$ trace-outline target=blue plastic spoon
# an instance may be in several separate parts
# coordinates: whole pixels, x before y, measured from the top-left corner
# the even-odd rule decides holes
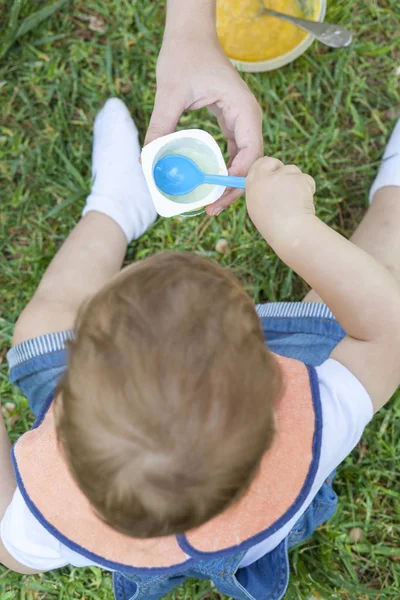
[[[202,184],[211,184],[237,188],[245,189],[245,177],[239,177],[207,174],[202,171],[194,161],[184,155],[173,154],[161,158],[156,164],[153,173],[154,179],[157,186],[160,190],[166,194],[174,196],[186,195]]]

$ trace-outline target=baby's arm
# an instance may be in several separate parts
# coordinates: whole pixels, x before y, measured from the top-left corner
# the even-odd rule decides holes
[[[329,307],[348,335],[332,352],[331,357],[343,364],[361,381],[371,398],[376,412],[388,401],[400,383],[400,285],[389,272],[372,257],[321,222],[315,215],[313,201],[314,185],[312,179],[292,166],[283,167],[282,163],[273,159],[262,159],[254,165],[248,177],[247,202],[250,216],[260,232],[284,262],[302,277],[317,293]]]
[[[78,310],[82,303],[96,293],[120,270],[127,247],[127,240],[122,230],[111,218],[96,211],[91,211],[79,222],[51,262],[42,279],[34,296],[20,316],[15,327],[13,345],[38,336],[58,331],[72,329]]]

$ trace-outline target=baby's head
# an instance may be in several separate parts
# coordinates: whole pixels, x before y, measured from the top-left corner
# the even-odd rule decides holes
[[[134,537],[143,538],[182,533],[199,526],[221,512],[245,492],[274,436],[274,404],[281,392],[281,379],[278,364],[265,345],[262,330],[252,302],[235,277],[226,270],[194,254],[166,253],[141,261],[122,271],[83,308],[76,324],[76,340],[71,344],[68,370],[59,386],[55,407],[58,437],[74,478],[99,515],[116,530]]]

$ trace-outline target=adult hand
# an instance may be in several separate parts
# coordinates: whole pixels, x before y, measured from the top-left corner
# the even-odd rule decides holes
[[[159,137],[173,132],[184,110],[195,110],[206,107],[215,115],[223,133],[227,139],[230,159],[228,166],[230,175],[246,176],[253,162],[263,154],[262,121],[262,114],[258,103],[225,54],[218,40],[216,33],[196,36],[170,35],[166,32],[157,65],[157,90],[154,108],[145,142],[148,143]],[[207,207],[207,214],[216,216],[221,210],[234,202],[243,192],[239,190],[228,189],[218,201]]]

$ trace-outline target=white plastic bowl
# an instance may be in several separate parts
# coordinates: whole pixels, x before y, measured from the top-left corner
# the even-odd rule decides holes
[[[246,61],[231,59],[231,61],[238,70],[246,72],[263,72],[273,70],[281,67],[294,61],[308,49],[316,38],[310,33],[302,42],[288,52],[278,57],[262,61]],[[316,20],[321,22],[324,21],[327,5],[327,0],[320,0],[320,8]]]
[[[199,200],[192,202],[187,202],[182,196],[175,201],[161,193],[155,183],[153,173],[155,165],[160,158],[169,154],[184,154],[193,149],[207,156],[212,165],[212,171],[216,174],[227,175],[227,168],[221,150],[212,136],[203,130],[195,129],[189,129],[176,132],[157,139],[143,148],[141,156],[143,172],[153,201],[157,212],[160,216],[169,217],[177,215],[194,216],[203,212],[204,207],[214,202],[221,197],[225,190],[224,186],[210,185],[200,186],[202,194]]]

